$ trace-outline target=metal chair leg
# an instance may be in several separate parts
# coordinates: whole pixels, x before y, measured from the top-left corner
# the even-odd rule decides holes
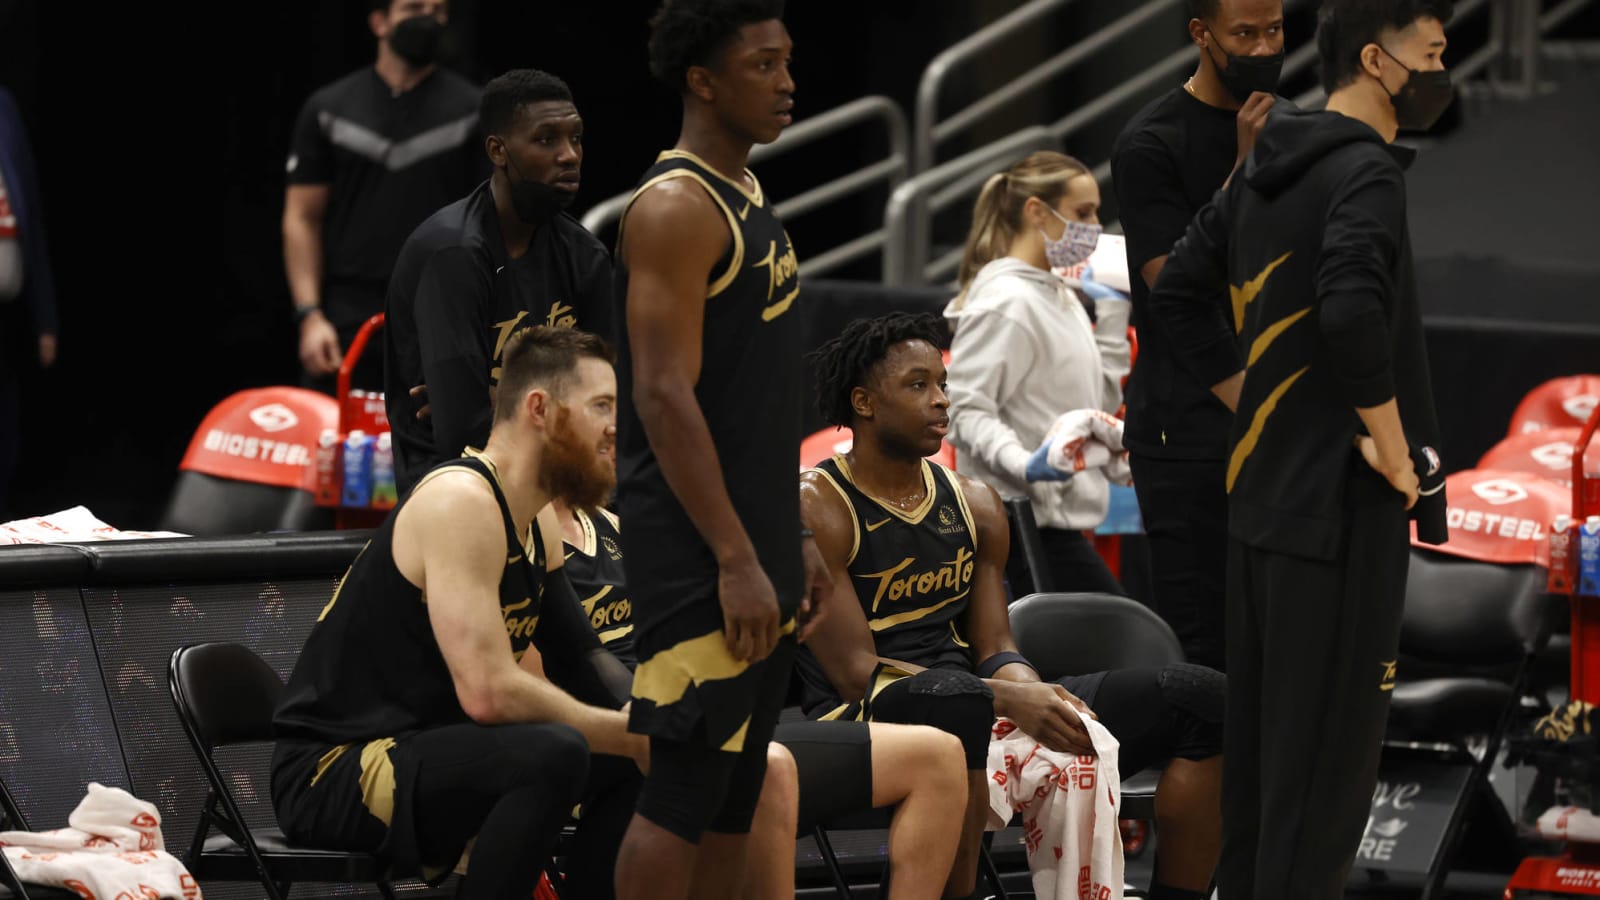
[[[813,829],[813,836],[821,856],[834,882],[838,896],[846,900],[854,900],[852,891],[838,864],[835,852],[824,829],[819,826]]]

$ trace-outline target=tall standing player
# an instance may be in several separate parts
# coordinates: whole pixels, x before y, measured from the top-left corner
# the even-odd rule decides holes
[[[651,766],[636,814],[619,854],[616,885],[623,900],[685,898],[701,850],[726,877],[728,897],[743,880],[746,838],[764,775],[767,748],[789,681],[798,618],[827,591],[827,576],[813,541],[802,536],[797,486],[801,376],[798,267],[793,246],[746,162],[752,145],[776,140],[790,120],[794,83],[789,74],[790,43],[779,0],[666,0],[651,22],[650,61],[653,73],[682,94],[683,120],[679,140],[645,174],[619,226],[617,295],[624,303],[620,384],[619,503],[630,532],[625,571],[633,598],[637,657],[630,728],[650,737]]]

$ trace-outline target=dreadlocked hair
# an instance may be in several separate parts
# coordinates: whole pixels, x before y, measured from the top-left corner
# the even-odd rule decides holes
[[[922,340],[941,350],[948,348],[950,337],[949,327],[941,316],[931,313],[894,313],[882,317],[854,320],[837,336],[807,355],[807,361],[813,366],[818,409],[827,423],[839,427],[850,427],[853,415],[851,396],[854,388],[865,385],[873,367],[884,359],[892,346],[908,340]]]

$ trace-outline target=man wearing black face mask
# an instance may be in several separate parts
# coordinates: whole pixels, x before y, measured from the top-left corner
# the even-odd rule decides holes
[[[466,447],[481,447],[489,434],[493,394],[506,338],[520,326],[539,324],[580,328],[609,337],[611,262],[604,247],[564,210],[577,195],[583,154],[583,124],[566,83],[542,71],[520,68],[493,79],[483,90],[480,108],[487,157],[494,170],[489,179],[418,226],[402,247],[389,285],[383,341],[385,401],[393,440],[397,486],[402,493],[434,464],[458,457]]]
[[[1112,170],[1120,218],[1127,240],[1133,314],[1140,350],[1126,388],[1127,420],[1125,435],[1150,553],[1154,607],[1175,630],[1189,661],[1225,671],[1224,607],[1226,551],[1224,461],[1231,414],[1178,364],[1169,338],[1148,307],[1148,293],[1172,245],[1250,150],[1274,103],[1288,104],[1273,96],[1284,55],[1282,0],[1188,0],[1188,36],[1199,47],[1196,71],[1184,84],[1155,99],[1131,120],[1113,145]]]
[[[1403,171],[1415,152],[1392,145],[1398,129],[1428,129],[1453,98],[1442,60],[1448,0],[1324,0],[1316,36],[1327,111],[1273,115],[1244,167],[1197,217],[1169,255],[1148,301],[1168,329],[1183,365],[1236,412],[1225,478],[1229,506],[1228,616],[1221,895],[1231,900],[1340,897],[1368,818],[1397,660],[1412,519],[1418,540],[1437,544],[1446,540],[1444,483],[1435,446],[1438,435],[1407,226]]]
[[[445,32],[446,0],[375,0],[368,23],[379,40],[377,62],[315,92],[299,113],[286,169],[288,184],[282,223],[286,274],[291,291],[304,384],[331,393],[342,356],[362,323],[382,310],[386,285],[400,246],[413,228],[439,207],[462,195],[483,177],[485,166],[474,145],[479,90],[464,78],[437,65]],[[364,360],[356,376],[357,387],[377,387],[381,361],[375,352]]]

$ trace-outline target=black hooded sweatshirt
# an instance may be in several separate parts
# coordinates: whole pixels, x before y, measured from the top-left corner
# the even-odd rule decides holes
[[[1247,372],[1230,438],[1227,475],[1230,533],[1251,547],[1329,561],[1341,554],[1349,479],[1364,468],[1353,439],[1366,432],[1355,409],[1375,407],[1395,398],[1424,492],[1412,512],[1420,540],[1437,545],[1446,539],[1443,479],[1434,451],[1438,435],[1408,232],[1403,172],[1414,152],[1387,143],[1370,126],[1333,112],[1295,112],[1271,116],[1241,172],[1200,211],[1169,257],[1148,299],[1171,336],[1181,361],[1205,385],[1217,384],[1245,367]],[[1228,308],[1218,307],[1216,285],[1226,280]]]

